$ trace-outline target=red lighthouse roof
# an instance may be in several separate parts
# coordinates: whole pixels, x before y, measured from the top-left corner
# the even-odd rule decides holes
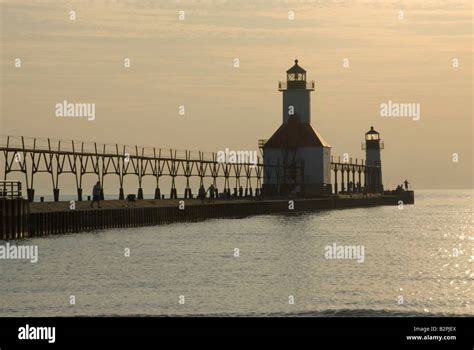
[[[290,148],[313,147],[331,147],[318,133],[314,131],[310,124],[305,123],[301,123],[295,114],[288,119],[288,123],[283,123],[266,143],[265,142],[264,148]]]

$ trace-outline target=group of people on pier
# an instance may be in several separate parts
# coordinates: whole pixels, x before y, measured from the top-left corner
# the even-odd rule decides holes
[[[342,184],[342,187],[339,193],[344,194],[359,193],[363,193],[365,197],[369,191],[370,192],[366,187],[362,186],[361,186],[360,182],[355,183],[355,184],[351,181],[348,183],[347,190],[344,184]],[[408,191],[409,189],[409,184],[410,184],[406,179],[402,184],[398,185],[394,191],[398,193],[401,192]]]
[[[402,184],[398,185],[395,191],[398,192],[408,191],[409,187],[408,188],[409,183],[406,179]]]
[[[198,197],[203,203],[206,198],[207,194],[208,191],[209,193],[209,202],[213,202],[215,197],[219,196],[218,195],[218,192],[216,188],[215,188],[213,184],[210,185],[207,191],[206,190],[204,186],[204,185],[201,184],[201,185],[198,192]]]
[[[225,191],[221,193],[219,193],[217,188],[212,184],[206,189],[202,183],[199,189],[197,198],[201,200],[202,204],[206,199],[209,192],[209,202],[214,202],[215,198],[224,199],[229,199],[232,197],[244,197],[244,190],[241,185],[238,190],[234,188],[234,194],[235,195],[231,196],[229,191]],[[344,186],[344,184],[340,192],[340,193],[348,193],[350,194],[356,192],[363,193],[365,198],[367,195],[367,191],[366,187],[361,186],[360,181],[355,184],[353,182],[349,182],[348,185],[347,192]],[[102,187],[99,181],[93,186],[92,195],[92,200],[90,206],[92,208],[94,207],[94,203],[98,202],[97,203],[98,208],[101,208],[100,203],[102,195]],[[409,187],[409,183],[406,179],[402,184],[398,185],[394,192],[400,193],[398,192],[408,191]],[[290,196],[299,196],[300,192],[300,187],[301,186],[297,185],[294,190],[290,192]]]
[[[214,202],[215,198],[222,199],[229,199],[233,197],[244,197],[244,190],[242,186],[241,185],[238,189],[234,189],[234,195],[231,195],[229,191],[226,191],[219,193],[217,188],[212,184],[211,184],[207,190],[205,189],[204,185],[201,185],[198,191],[198,199],[200,199],[203,203],[207,197],[208,192],[209,194],[209,202]]]

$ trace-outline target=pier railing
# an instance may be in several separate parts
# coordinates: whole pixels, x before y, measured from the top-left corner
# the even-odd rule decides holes
[[[0,181],[0,199],[6,198],[10,199],[17,198],[21,198],[22,196],[22,186],[21,182],[17,181]]]
[[[298,88],[300,88],[308,90],[314,90],[315,88],[315,81],[305,81],[307,82],[301,81],[302,82],[298,81],[299,82],[291,82],[294,83],[299,83],[297,84],[302,86],[300,87],[299,85]],[[288,82],[286,81],[279,81],[278,83],[278,87],[279,91],[287,90],[288,88]]]
[[[18,181],[0,181],[0,240],[15,239],[26,237],[28,233],[28,214],[29,210],[28,201],[22,197],[22,184]]]

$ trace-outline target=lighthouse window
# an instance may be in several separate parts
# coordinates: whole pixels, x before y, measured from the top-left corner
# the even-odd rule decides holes
[[[297,75],[296,80],[300,81],[304,81],[305,79],[305,74],[300,73],[298,74]]]
[[[367,134],[366,136],[366,140],[377,140],[379,139],[379,135],[377,134]]]
[[[295,81],[295,74],[291,73],[293,74],[288,74],[287,79],[289,81]]]

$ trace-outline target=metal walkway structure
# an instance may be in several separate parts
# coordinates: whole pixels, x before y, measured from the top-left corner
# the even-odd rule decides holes
[[[35,177],[36,173],[48,173],[51,179],[54,200],[59,201],[60,183],[60,175],[72,174],[75,180],[78,200],[83,200],[83,177],[87,174],[95,174],[103,187],[106,175],[114,175],[118,177],[119,185],[119,199],[124,199],[124,177],[131,175],[137,176],[138,184],[138,199],[143,199],[143,190],[142,186],[144,177],[149,176],[154,177],[156,185],[155,192],[155,199],[161,199],[160,180],[166,176],[171,177],[171,186],[168,198],[177,198],[176,178],[184,178],[186,182],[184,196],[191,199],[192,193],[190,181],[192,177],[197,177],[201,186],[206,178],[210,178],[216,189],[218,180],[223,180],[223,191],[230,194],[231,182],[234,187],[234,193],[239,190],[241,185],[245,186],[245,195],[257,195],[261,193],[264,167],[259,156],[256,163],[224,163],[218,162],[217,153],[209,153],[198,151],[178,150],[149,147],[130,146],[117,144],[102,144],[95,142],[86,142],[70,140],[60,140],[45,138],[30,138],[19,136],[0,136],[0,151],[3,156],[3,166],[0,170],[0,175],[5,181],[10,173],[19,172],[23,174],[27,189],[28,200],[33,201]],[[282,165],[265,167],[265,171],[268,176],[277,178],[281,177],[285,170]]]
[[[365,160],[356,158],[354,163],[351,157],[346,161],[342,161],[340,156],[336,162],[333,156],[332,158],[331,165],[331,169],[334,173],[333,177],[334,193],[345,192],[343,193],[372,192],[378,192],[377,186],[380,184],[381,174],[381,168],[380,164],[367,164]],[[368,188],[366,179],[370,177],[372,179],[370,188]],[[341,180],[339,184],[339,176]]]
[[[0,179],[7,180],[10,173],[23,173],[28,200],[33,202],[35,194],[35,175],[39,173],[48,173],[52,184],[54,201],[59,201],[60,187],[60,175],[70,174],[74,177],[78,200],[83,201],[83,179],[85,174],[94,174],[103,186],[107,175],[114,175],[118,177],[119,188],[118,199],[124,199],[124,178],[131,175],[136,176],[138,187],[138,199],[143,199],[143,179],[148,176],[154,177],[155,187],[154,199],[161,199],[160,179],[168,176],[171,180],[169,198],[178,198],[176,183],[178,178],[183,178],[185,182],[184,198],[192,198],[191,179],[196,177],[201,186],[206,178],[211,180],[215,188],[220,184],[223,192],[231,196],[231,187],[233,187],[233,195],[237,196],[241,186],[246,196],[258,196],[262,195],[263,178],[271,178],[281,185],[288,167],[279,164],[264,166],[261,157],[257,157],[257,164],[249,163],[223,163],[218,161],[217,153],[208,153],[200,151],[180,150],[112,144],[43,138],[31,138],[20,136],[0,136],[0,154],[4,157],[0,161]],[[365,178],[371,174],[377,174],[380,167],[365,164],[363,160],[353,164],[333,160],[331,166],[335,180],[335,193],[338,193],[338,173],[341,173],[342,191],[361,191],[362,174]],[[356,184],[355,177],[357,172],[360,186],[345,187],[344,176],[350,182],[350,174],[352,174],[352,184]]]

